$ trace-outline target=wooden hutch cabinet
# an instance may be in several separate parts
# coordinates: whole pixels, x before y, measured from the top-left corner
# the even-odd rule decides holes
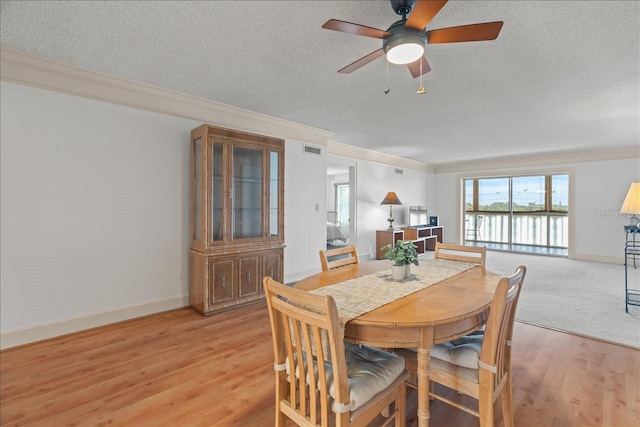
[[[202,125],[191,131],[191,215],[190,224],[191,246],[189,257],[190,305],[202,314],[209,314],[256,301],[264,297],[261,278],[268,275],[282,283],[283,276],[284,218],[284,140],[206,125]]]

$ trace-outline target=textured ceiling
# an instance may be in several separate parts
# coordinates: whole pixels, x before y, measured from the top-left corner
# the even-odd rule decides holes
[[[383,57],[349,75],[337,74],[338,69],[382,46],[379,40],[321,29],[323,22],[333,18],[384,29],[398,19],[387,0],[383,1],[1,1],[1,46],[85,68],[150,84],[333,132],[334,141],[434,164],[521,155],[638,146],[640,142],[640,2],[634,1],[450,1],[426,28],[431,29],[498,20],[505,22],[497,41],[428,45],[425,53],[433,71],[423,76],[427,95],[416,95],[419,79],[414,80],[404,66],[388,66],[390,94],[383,94],[387,86],[387,64]]]

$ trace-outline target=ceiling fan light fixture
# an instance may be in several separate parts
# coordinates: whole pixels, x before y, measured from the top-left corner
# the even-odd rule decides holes
[[[384,49],[388,61],[394,64],[406,64],[411,63],[421,58],[424,54],[426,39],[422,34],[414,33],[397,35],[397,36],[385,41],[384,45]]]
[[[418,44],[414,43],[404,43],[389,49],[387,53],[387,60],[394,64],[407,64],[415,61],[419,59],[424,53],[424,47]]]

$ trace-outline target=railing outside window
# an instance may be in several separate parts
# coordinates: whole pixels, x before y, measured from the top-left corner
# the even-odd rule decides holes
[[[540,246],[559,248],[568,248],[568,216],[564,214],[541,214],[539,215],[513,215],[512,226],[512,244]],[[475,239],[468,235],[464,240],[482,243],[496,243],[509,244],[509,226],[510,222],[508,214],[498,214],[482,213],[483,219]],[[470,229],[475,222],[475,214],[466,214],[465,230]]]

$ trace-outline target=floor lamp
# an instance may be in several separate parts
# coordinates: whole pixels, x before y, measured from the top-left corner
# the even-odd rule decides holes
[[[640,182],[637,183],[632,183],[627,194],[620,211],[622,214],[626,214],[631,215],[630,220],[630,226],[639,226],[640,220],[637,215],[640,215]]]

